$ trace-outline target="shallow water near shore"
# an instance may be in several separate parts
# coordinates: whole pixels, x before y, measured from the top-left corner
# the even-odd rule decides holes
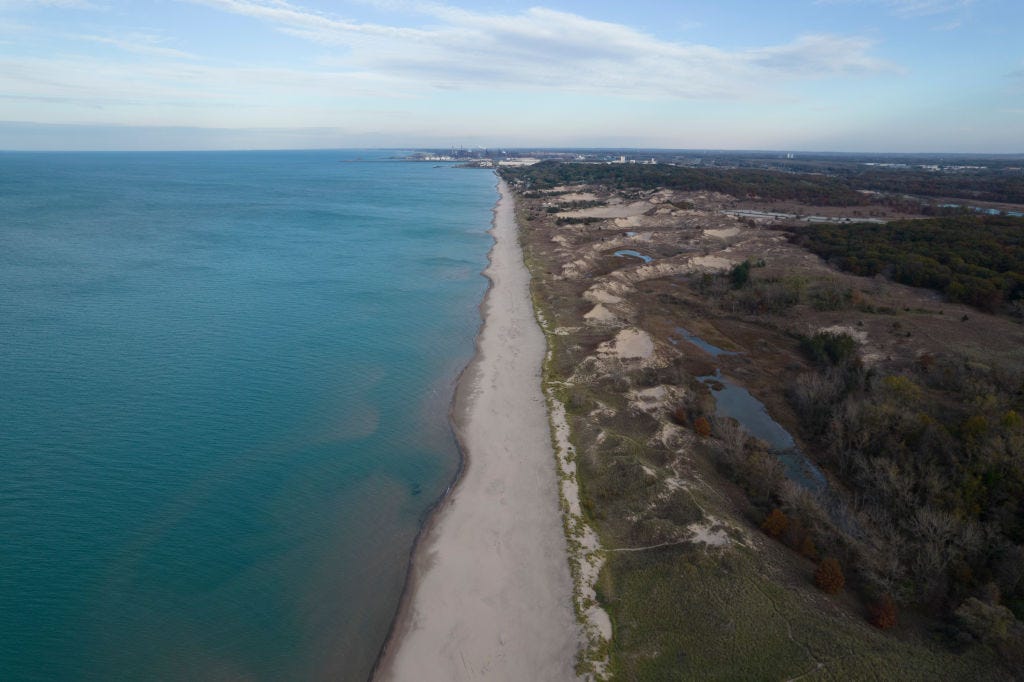
[[[427,511],[454,477],[459,457],[447,418],[455,377],[473,354],[496,181],[490,172],[389,161],[390,153],[337,151],[131,154],[0,154],[0,423],[0,520],[5,534],[0,569],[0,679],[362,679],[371,668],[398,604],[413,539]]]

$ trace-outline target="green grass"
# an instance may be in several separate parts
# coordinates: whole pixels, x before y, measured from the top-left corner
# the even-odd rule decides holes
[[[746,548],[707,552],[701,547],[684,545],[639,553],[616,553],[605,566],[601,596],[616,626],[611,660],[615,680],[778,680],[798,678],[810,680],[957,680],[1000,679],[989,651],[977,647],[960,656],[937,645],[882,632],[828,604],[830,598],[809,587],[795,589],[761,573],[765,558]]]

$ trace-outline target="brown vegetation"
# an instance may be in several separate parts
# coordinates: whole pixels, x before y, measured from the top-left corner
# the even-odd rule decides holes
[[[771,537],[777,538],[788,529],[790,521],[788,517],[779,509],[775,507],[761,525],[762,530]]]
[[[895,603],[891,595],[886,594],[878,601],[869,606],[869,622],[876,627],[883,630],[891,629],[897,624],[897,613]]]
[[[694,420],[693,428],[696,434],[702,437],[707,437],[711,435],[712,429],[710,422],[705,416],[701,416]]]
[[[819,565],[814,575],[815,583],[820,589],[829,594],[837,594],[842,591],[845,585],[845,577],[838,561],[834,558],[825,558]]]

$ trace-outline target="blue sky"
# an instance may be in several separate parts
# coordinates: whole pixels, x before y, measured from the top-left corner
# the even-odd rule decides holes
[[[924,152],[1024,153],[1024,4],[1021,0],[588,0],[436,2],[405,0],[0,0],[0,149],[131,149],[288,148],[364,146],[575,146]]]

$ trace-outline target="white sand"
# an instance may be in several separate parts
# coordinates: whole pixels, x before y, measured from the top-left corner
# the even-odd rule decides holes
[[[723,525],[716,519],[712,517],[703,521],[694,523],[687,526],[687,530],[692,533],[691,542],[704,544],[713,547],[723,547],[731,544],[730,539]]]
[[[485,273],[493,282],[483,305],[484,325],[478,338],[477,355],[459,382],[454,413],[457,432],[467,457],[467,465],[453,493],[440,505],[416,550],[408,591],[392,636],[375,678],[419,682],[471,680],[574,680],[573,663],[581,638],[572,607],[572,585],[558,499],[556,471],[548,416],[540,385],[540,371],[546,343],[535,319],[528,288],[529,279],[517,240],[513,201],[503,181],[492,233],[496,241]]]
[[[705,234],[722,239],[726,239],[738,235],[740,232],[739,228],[735,227],[730,228],[714,229],[705,230]]]
[[[689,262],[696,268],[704,270],[721,270],[731,268],[735,263],[721,256],[709,255],[707,256],[695,257]]]
[[[618,321],[618,317],[602,303],[598,303],[587,313],[583,316],[585,320],[601,324],[608,324]]]
[[[638,359],[649,359],[653,354],[655,349],[653,340],[646,331],[633,328],[620,330],[611,341],[600,344],[597,349],[598,355],[615,356],[623,360]]]
[[[575,193],[565,194],[559,197],[559,201],[563,203],[578,201],[593,201],[598,200],[597,195],[587,192],[582,193]]]

